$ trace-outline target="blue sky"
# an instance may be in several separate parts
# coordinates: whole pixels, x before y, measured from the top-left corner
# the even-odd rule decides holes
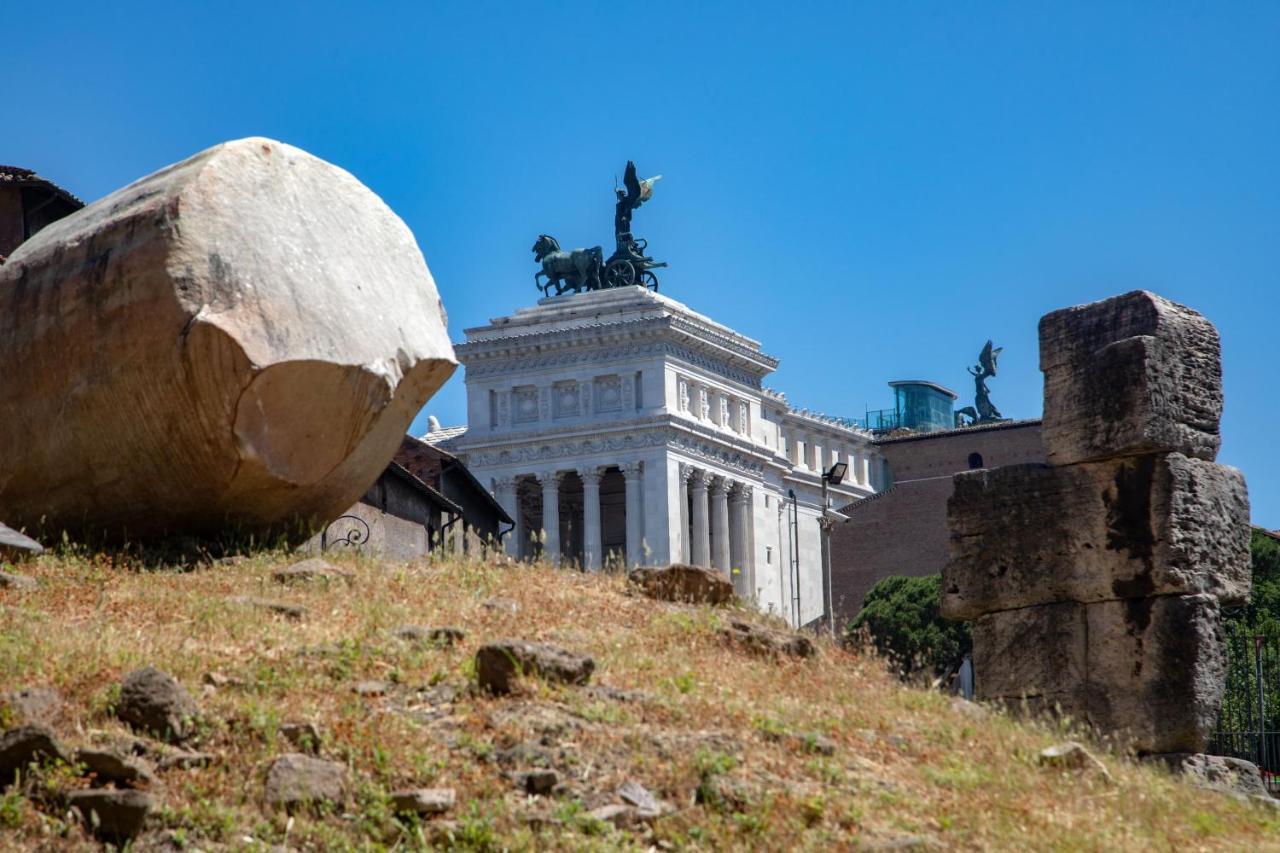
[[[0,161],[33,168],[89,200],[219,141],[255,134],[282,139],[347,168],[383,197],[416,233],[449,311],[452,335],[535,299],[530,245],[544,231],[575,247],[610,242],[613,177],[631,157],[645,174],[664,173],[653,202],[637,212],[633,227],[669,265],[663,292],[755,338],[783,362],[771,383],[798,405],[850,416],[891,403],[887,380],[922,376],[972,394],[966,370],[988,336],[1004,347],[992,399],[1010,417],[1040,414],[1036,321],[1048,310],[1142,287],[1198,308],[1220,327],[1224,342],[1226,406],[1222,460],[1246,471],[1257,524],[1280,527],[1280,465],[1273,444],[1280,412],[1275,389],[1280,256],[1280,3],[509,3],[47,3],[7,10],[2,70],[9,88]],[[464,421],[462,370],[427,406],[446,424]]]

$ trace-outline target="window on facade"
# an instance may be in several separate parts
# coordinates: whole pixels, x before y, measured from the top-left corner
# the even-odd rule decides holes
[[[968,455],[968,469],[979,469],[984,467],[984,461],[982,455],[979,453],[975,452]]]
[[[634,378],[634,405],[636,410],[643,409],[643,394],[642,371],[636,371]]]
[[[772,564],[773,549],[772,546],[766,546],[766,564]]]
[[[488,393],[489,411],[489,427],[492,429],[497,426],[497,392],[491,389]]]
[[[764,498],[764,504],[765,508],[769,508],[771,499],[770,496],[766,494]]]

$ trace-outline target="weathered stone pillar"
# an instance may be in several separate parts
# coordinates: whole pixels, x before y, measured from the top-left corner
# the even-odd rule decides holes
[[[519,558],[519,537],[521,528],[516,486],[516,479],[512,477],[501,477],[494,481],[494,497],[516,524],[507,535],[503,543],[505,553],[514,558]]]
[[[599,490],[601,473],[598,467],[591,466],[577,469],[583,485],[583,569],[590,572],[598,571],[601,567],[602,551],[600,500]]]
[[[626,562],[628,568],[639,565],[644,561],[643,546],[643,511],[642,466],[640,462],[629,462],[620,466],[625,479]]]
[[[750,507],[751,491],[749,487],[738,484],[731,493],[729,506],[730,548],[729,562],[730,566],[730,576],[739,597],[747,598],[751,588],[750,553],[747,534],[750,523]]]
[[[1054,312],[1040,320],[1041,368],[1045,376],[1044,442],[1050,465],[1017,465],[958,473],[948,508],[952,553],[942,576],[942,615],[973,620],[975,680],[979,697],[1066,713],[1120,739],[1140,754],[1202,752],[1214,725],[1226,673],[1219,605],[1247,602],[1251,585],[1248,496],[1241,472],[1215,463],[1222,401],[1220,351],[1217,330],[1200,314],[1146,292],[1137,291],[1104,301]]]
[[[679,496],[680,544],[680,561],[690,563],[692,559],[690,552],[689,488],[688,484],[690,469],[685,463],[679,463]]]
[[[722,477],[715,477],[710,486],[712,508],[711,528],[713,549],[712,566],[728,575],[730,571],[730,555],[728,501],[729,480]]]
[[[553,565],[559,565],[561,557],[559,506],[559,488],[564,473],[557,471],[541,472],[536,476],[542,488],[542,512],[544,555]]]
[[[693,469],[690,474],[689,486],[692,508],[692,539],[690,553],[690,560],[693,565],[710,567],[711,563],[708,515],[708,478],[706,472],[700,469]]]

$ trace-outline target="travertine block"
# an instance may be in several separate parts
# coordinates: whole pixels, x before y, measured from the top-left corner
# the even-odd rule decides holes
[[[1143,453],[1176,452],[1208,460],[1214,459],[1220,445],[1219,424],[1223,406],[1220,343],[1216,329],[1199,313],[1145,291],[1136,291],[1094,303],[1060,310],[1044,316],[1040,322],[1040,367],[1044,374],[1045,399],[1042,434],[1049,463],[1057,465]]]
[[[1244,478],[1237,469],[1176,454],[1160,454],[1065,466],[1021,465],[959,473],[948,505],[950,560],[943,572],[941,612],[949,618],[972,619],[984,613],[1063,601],[1092,602],[1157,595],[1209,593],[1230,604],[1247,600],[1251,579],[1249,552],[1249,506]]]
[[[140,180],[41,230],[14,252],[0,270],[0,497],[6,522],[21,529],[86,530],[135,540],[165,534],[219,533],[234,524],[251,531],[331,520],[356,501],[386,467],[413,417],[456,367],[437,290],[410,230],[380,199],[348,173],[289,145],[257,137],[221,144]]]
[[[1218,604],[1211,595],[1194,595],[1133,599],[1088,605],[1087,699],[1089,721],[1101,730],[1120,733],[1130,747],[1141,753],[1202,752],[1214,725],[1225,679],[1225,652]]]
[[[1083,718],[1087,695],[1085,690],[1087,641],[1085,606],[1073,603],[1060,603],[987,614],[976,620],[973,627],[973,656],[977,695],[981,698],[1012,703],[1025,701],[1031,711],[1060,709],[1064,713]]]

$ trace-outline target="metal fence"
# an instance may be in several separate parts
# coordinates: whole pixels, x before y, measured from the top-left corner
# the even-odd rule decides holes
[[[1238,625],[1228,624],[1227,629],[1227,670],[1226,685],[1216,728],[1208,748],[1209,753],[1246,759],[1257,764],[1269,791],[1280,794],[1280,637],[1255,635]]]

